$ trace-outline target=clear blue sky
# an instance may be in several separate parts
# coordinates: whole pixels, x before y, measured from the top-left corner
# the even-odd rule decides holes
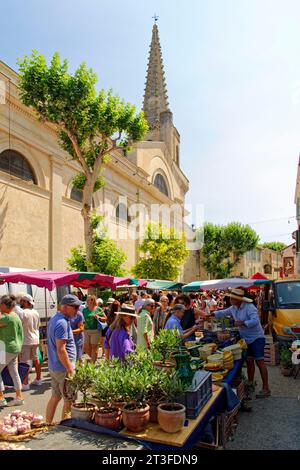
[[[235,220],[252,224],[264,241],[276,240],[291,243],[290,233],[296,228],[296,220],[287,218],[295,215],[294,196],[300,141],[300,0],[151,0],[10,0],[1,4],[0,29],[1,59],[16,70],[16,58],[30,53],[33,48],[49,57],[56,51],[68,59],[72,69],[84,60],[97,72],[100,88],[112,88],[117,93],[140,108],[142,104],[148,52],[154,13],[159,15],[159,28],[170,104],[175,124],[181,135],[181,166],[190,181],[190,190],[187,196],[187,203],[204,204],[206,220],[222,224]]]

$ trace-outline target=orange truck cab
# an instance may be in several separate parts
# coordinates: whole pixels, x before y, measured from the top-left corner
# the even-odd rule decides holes
[[[272,290],[270,298],[268,323],[269,323],[270,330],[275,340],[283,344],[289,343],[296,338],[291,334],[291,330],[295,333],[300,335],[300,280],[290,280],[284,280],[274,281],[272,284]]]

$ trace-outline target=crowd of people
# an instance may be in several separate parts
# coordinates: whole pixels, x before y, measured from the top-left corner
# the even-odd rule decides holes
[[[31,295],[22,293],[17,296],[9,295],[5,295],[0,298],[0,407],[9,406],[16,406],[24,404],[22,391],[29,390],[30,386],[28,382],[29,368],[26,376],[23,381],[23,385],[19,375],[18,362],[27,363],[31,364],[35,367],[36,377],[30,385],[39,387],[42,383],[41,374],[41,366],[39,356],[40,335],[39,337],[40,319],[39,314],[34,308],[34,301]],[[5,367],[7,367],[14,385],[16,397],[8,403],[4,395],[5,388],[1,373]]]
[[[48,356],[48,368],[51,379],[52,395],[47,405],[46,419],[48,423],[52,422],[59,401],[64,397],[63,418],[69,413],[71,404],[65,393],[66,378],[73,375],[77,362],[82,363],[83,353],[87,354],[88,360],[94,363],[102,356],[104,360],[110,360],[114,357],[124,361],[127,354],[139,350],[148,350],[154,338],[161,329],[177,329],[183,341],[194,340],[196,331],[204,328],[204,322],[214,317],[219,318],[225,315],[231,318],[248,345],[247,367],[249,380],[254,380],[255,361],[258,366],[263,381],[262,397],[269,396],[267,371],[263,361],[264,333],[260,323],[256,308],[257,294],[251,295],[240,289],[233,289],[229,294],[224,291],[204,292],[186,294],[175,292],[156,292],[151,295],[145,292],[128,294],[109,298],[105,305],[103,300],[89,294],[83,303],[75,294],[67,294],[62,298],[58,312],[49,320],[47,334]],[[12,296],[3,296],[0,300],[0,344],[4,344],[5,354],[0,355],[0,372],[7,366],[15,387],[16,397],[10,404],[15,405],[23,404],[22,390],[27,390],[31,385],[38,386],[42,383],[39,356],[39,313],[35,310],[33,298],[27,294],[17,299]],[[22,385],[18,372],[18,360],[22,362],[32,362],[36,372],[36,379],[29,385],[27,376]],[[8,403],[4,397],[4,386],[0,373],[0,406],[7,406]]]

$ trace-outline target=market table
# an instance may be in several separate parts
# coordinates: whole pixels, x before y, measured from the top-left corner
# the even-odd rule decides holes
[[[153,450],[178,450],[179,447],[182,450],[190,450],[197,441],[201,432],[206,426],[210,418],[217,410],[219,405],[225,398],[225,388],[219,387],[217,391],[213,392],[212,397],[203,408],[196,419],[190,419],[186,420],[186,426],[176,433],[172,434],[164,432],[160,427],[158,423],[149,423],[146,430],[140,433],[134,433],[130,432],[125,429],[120,432],[120,435],[130,437],[134,437],[139,440],[139,442],[144,443]]]
[[[243,364],[244,362],[244,358],[242,358],[239,360],[234,361],[234,365],[233,369],[230,370],[222,381],[222,382],[226,383],[230,385],[235,377],[239,375],[242,369]]]

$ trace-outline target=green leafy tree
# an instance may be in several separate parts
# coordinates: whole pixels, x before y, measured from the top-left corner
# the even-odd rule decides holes
[[[267,242],[260,245],[264,248],[268,248],[272,250],[280,252],[281,251],[287,247],[287,245],[281,242]]]
[[[180,268],[184,263],[188,256],[188,251],[186,248],[186,238],[184,233],[178,234],[174,228],[167,229],[160,224],[149,223],[146,228],[145,237],[143,242],[139,247],[140,252],[144,255],[136,264],[131,271],[139,278],[173,280],[177,278],[180,272]]]
[[[97,80],[96,74],[83,63],[79,67],[72,76],[68,71],[68,60],[61,61],[58,53],[54,54],[48,67],[45,57],[34,50],[32,55],[19,60],[19,70],[20,76],[19,85],[21,98],[24,104],[33,108],[41,121],[56,126],[60,145],[81,167],[81,174],[74,179],[74,184],[83,192],[82,209],[82,214],[84,222],[84,235],[87,267],[90,269],[92,258],[92,246],[93,230],[90,222],[92,211],[92,200],[93,192],[103,186],[104,182],[100,174],[112,151],[118,151],[123,155],[133,142],[141,140],[147,131],[147,123],[142,112],[136,113],[135,107],[109,92],[102,90],[98,93],[95,87]]]
[[[204,226],[204,244],[202,250],[202,254],[204,258],[203,265],[208,273],[217,278],[223,278],[229,276],[233,268],[240,260],[243,254],[254,249],[257,245],[259,238],[255,231],[248,225],[243,225],[237,222],[233,222],[225,226],[216,225],[211,223],[206,223]]]
[[[117,276],[121,276],[125,275],[125,270],[122,266],[125,261],[126,261],[127,257],[124,251],[118,247],[117,243],[107,237],[104,229],[103,228],[98,231],[99,219],[98,217],[92,217],[91,224],[93,228],[92,247],[91,253],[92,255],[91,261],[88,265],[86,251],[82,245],[71,249],[71,256],[67,261],[69,268],[74,271],[89,271],[88,266],[94,272],[98,272],[109,275]]]

